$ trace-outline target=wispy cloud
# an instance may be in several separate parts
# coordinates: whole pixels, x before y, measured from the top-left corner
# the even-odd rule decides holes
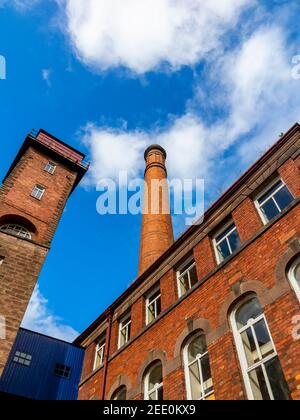
[[[65,324],[63,320],[59,317],[53,314],[48,305],[48,301],[42,294],[38,286],[36,286],[24,318],[22,323],[22,327],[53,337],[64,340],[68,342],[72,342],[80,334],[70,326]]]
[[[193,66],[212,51],[222,47],[221,40],[229,29],[234,27],[242,11],[254,4],[254,0],[131,0],[58,0],[64,12],[64,20],[62,27],[67,34],[78,58],[84,63],[95,70],[103,70],[122,66],[134,72],[139,74],[165,66],[168,70],[175,70],[185,65]]]
[[[95,181],[103,176],[115,178],[119,170],[127,170],[132,176],[142,172],[143,166],[142,152],[147,144],[157,142],[166,147],[169,156],[168,163],[170,176],[183,178],[204,177],[208,183],[214,183],[218,189],[227,181],[223,174],[230,171],[237,176],[235,168],[239,170],[252,161],[277,139],[278,135],[300,118],[300,101],[295,94],[298,82],[291,77],[291,59],[293,48],[290,44],[283,29],[275,25],[268,25],[259,27],[234,48],[212,60],[207,59],[207,71],[209,75],[205,80],[201,79],[196,85],[194,98],[188,102],[185,115],[169,121],[168,128],[146,131],[139,129],[128,131],[126,125],[117,130],[90,124],[83,131],[84,142],[90,147],[93,163],[90,175]],[[208,99],[207,109],[201,101]],[[197,108],[201,108],[205,112],[199,113]],[[111,155],[115,157],[112,163]]]
[[[48,87],[51,87],[51,80],[52,70],[50,69],[42,69],[42,76],[43,80],[47,83]]]

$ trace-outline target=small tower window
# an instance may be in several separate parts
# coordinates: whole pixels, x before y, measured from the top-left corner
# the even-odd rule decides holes
[[[45,190],[45,188],[40,185],[36,185],[33,190],[31,194],[31,196],[37,199],[37,200],[41,200],[44,194]]]
[[[56,165],[52,162],[48,162],[45,167],[44,170],[50,174],[52,175],[54,174],[56,169]]]
[[[27,239],[31,239],[31,235],[29,231],[25,228],[22,226],[15,224],[7,224],[0,227],[0,231],[8,233],[21,238]]]

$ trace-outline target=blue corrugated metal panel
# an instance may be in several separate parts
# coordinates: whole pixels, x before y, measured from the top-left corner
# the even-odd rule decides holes
[[[81,374],[84,354],[83,350],[70,344],[25,330],[20,329],[0,382],[0,390],[5,392],[22,396],[28,398],[40,400],[72,400],[77,399],[78,393],[78,385]],[[14,362],[13,360],[16,350],[32,356],[31,366],[27,367]],[[71,367],[71,374],[69,379],[65,379],[55,375],[54,371],[57,363]]]

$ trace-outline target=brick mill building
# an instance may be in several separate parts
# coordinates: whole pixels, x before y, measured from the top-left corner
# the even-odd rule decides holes
[[[8,172],[0,189],[0,376],[5,365],[17,334],[38,277],[51,246],[52,239],[66,204],[67,200],[86,172],[88,168],[84,155],[61,141],[42,130],[27,136],[20,150]]]
[[[300,314],[300,216],[299,212],[300,192],[300,127],[297,123],[217,201],[205,213],[203,222],[192,226],[174,242],[170,215],[147,215],[143,217],[138,279],[75,341],[85,348],[85,359],[79,394],[80,399],[147,400],[230,400],[273,400],[300,399],[300,329],[295,326]],[[162,180],[166,178],[165,151],[155,144],[146,151],[146,183],[154,178]]]

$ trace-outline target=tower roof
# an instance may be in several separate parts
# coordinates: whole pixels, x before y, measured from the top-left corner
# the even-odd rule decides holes
[[[66,165],[73,168],[77,173],[78,175],[75,183],[73,189],[74,190],[89,168],[89,162],[86,161],[86,155],[77,150],[44,130],[40,129],[39,131],[32,130],[27,136],[16,157],[9,169],[3,181],[5,181],[21,158],[29,147],[33,147],[41,151],[46,155],[62,162]]]

